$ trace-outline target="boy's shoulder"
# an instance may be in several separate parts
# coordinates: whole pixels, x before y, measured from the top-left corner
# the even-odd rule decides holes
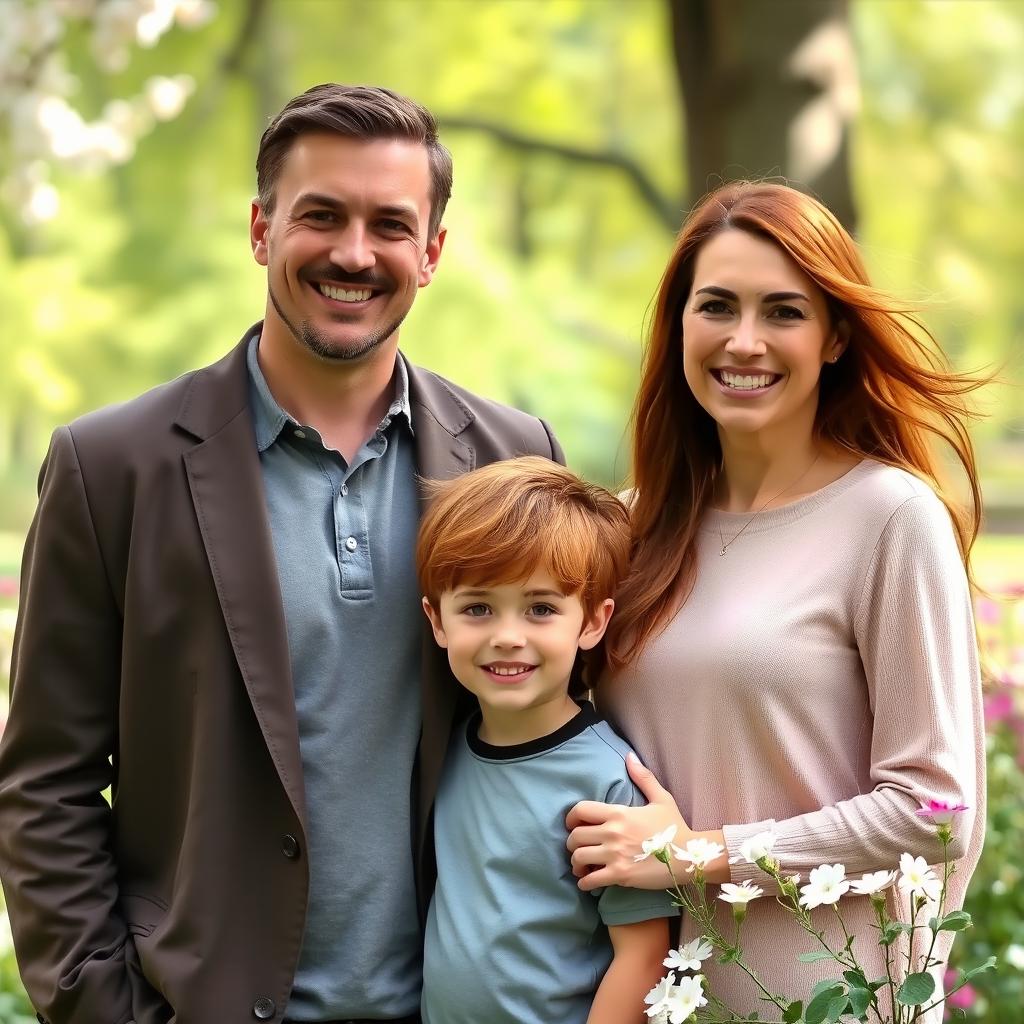
[[[476,734],[475,723],[479,723],[478,715],[472,716],[462,731],[461,741],[455,744],[452,755],[461,761],[481,762],[518,776],[520,787],[553,788],[567,799],[590,799],[609,802],[634,804],[642,801],[629,778],[626,767],[626,758],[632,747],[586,702],[581,702],[579,714],[554,733],[518,747],[497,748],[482,742]]]

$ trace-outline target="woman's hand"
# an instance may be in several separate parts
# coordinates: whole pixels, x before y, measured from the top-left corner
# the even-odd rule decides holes
[[[641,852],[641,842],[672,825],[677,825],[676,845],[683,846],[693,834],[685,822],[672,796],[634,755],[630,754],[626,764],[629,775],[648,801],[647,806],[633,807],[583,801],[576,804],[567,815],[566,826],[571,831],[566,845],[570,851],[573,873],[580,879],[579,888],[584,891],[614,885],[653,890],[666,888],[672,883],[666,866],[653,857],[637,862],[634,857]],[[677,876],[683,875],[685,866],[680,862]]]

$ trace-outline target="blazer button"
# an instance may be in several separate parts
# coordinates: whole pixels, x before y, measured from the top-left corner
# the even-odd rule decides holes
[[[284,856],[289,859],[295,859],[299,856],[300,848],[298,840],[292,834],[285,834],[282,838],[281,845]]]
[[[274,1002],[270,998],[262,997],[255,1001],[253,1008],[253,1013],[256,1018],[260,1020],[268,1020],[274,1018],[276,1011],[276,1007]]]

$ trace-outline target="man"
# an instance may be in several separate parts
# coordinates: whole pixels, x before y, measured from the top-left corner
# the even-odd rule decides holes
[[[397,350],[399,325],[437,267],[446,232],[439,226],[451,185],[451,164],[428,111],[384,89],[321,85],[290,101],[260,141],[250,235],[255,260],[268,270],[267,314],[223,360],[124,404],[91,414],[56,432],[41,474],[39,508],[26,545],[9,720],[0,751],[0,865],[23,979],[42,1019],[55,1024],[227,1024],[248,1021],[416,1020],[420,985],[420,924],[431,881],[427,840],[430,808],[455,707],[456,689],[425,635],[413,563],[421,478],[447,478],[494,460],[531,452],[561,461],[559,448],[542,421],[486,401],[407,363]]]

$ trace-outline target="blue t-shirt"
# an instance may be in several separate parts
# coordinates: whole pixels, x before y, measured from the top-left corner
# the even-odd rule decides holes
[[[674,915],[677,911],[666,892],[612,887],[589,893],[579,891],[566,848],[565,814],[580,799],[640,806],[645,801],[626,773],[625,760],[629,748],[596,713],[590,704],[583,704],[580,713],[553,734],[525,744],[503,747],[486,744],[478,738],[479,713],[469,720],[465,733],[454,741],[446,761],[435,808],[435,839],[438,875],[426,929],[422,1010],[424,1024],[585,1024],[596,989],[613,956],[607,927]]]

